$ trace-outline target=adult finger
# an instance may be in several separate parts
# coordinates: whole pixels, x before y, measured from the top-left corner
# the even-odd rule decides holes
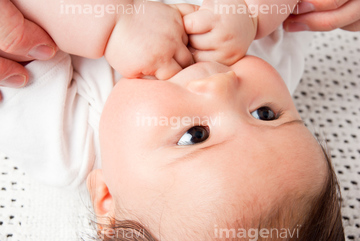
[[[311,31],[328,31],[343,27],[352,24],[360,19],[360,0],[353,0],[348,2],[344,5],[336,10],[317,12],[313,12],[300,15],[293,15],[286,19],[283,25],[285,30],[291,32],[308,30]]]
[[[165,64],[163,64],[156,70],[155,75],[156,78],[162,80],[166,80],[170,78],[182,70],[182,67],[174,60],[176,59],[171,59],[171,61],[169,63]]]
[[[342,27],[341,29],[349,31],[360,31],[360,20],[357,21],[349,25]]]
[[[19,88],[25,86],[28,80],[28,74],[24,67],[20,64],[4,58],[0,58],[0,86],[7,87]]]
[[[334,10],[341,7],[343,5],[352,0],[304,0],[306,1],[301,1],[295,8],[293,12],[293,14],[301,14],[313,11],[323,11]]]
[[[37,25],[24,18],[21,12],[8,0],[0,1],[0,50],[11,54],[28,57],[30,59],[34,59],[45,60],[51,58],[56,53],[56,46],[54,42],[44,30]]]
[[[11,60],[17,62],[24,62],[31,61],[32,59],[28,57],[24,56],[21,56],[8,53],[5,52],[0,50],[0,57]]]
[[[185,30],[187,34],[202,34],[210,31],[213,29],[215,21],[214,16],[210,11],[206,10],[200,10],[198,11],[185,16],[183,18]]]
[[[194,63],[193,57],[191,53],[188,48],[184,45],[181,45],[181,47],[179,47],[175,53],[174,58],[177,63],[183,68],[184,68]]]

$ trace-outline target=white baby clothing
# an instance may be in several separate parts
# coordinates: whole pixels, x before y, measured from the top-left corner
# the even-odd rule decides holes
[[[3,100],[0,104],[0,151],[7,155],[12,159],[20,161],[23,169],[26,173],[47,184],[57,186],[77,186],[84,181],[90,170],[99,167],[100,162],[99,158],[98,127],[101,112],[105,102],[114,85],[115,73],[104,58],[94,60],[71,56],[59,51],[53,59],[46,61],[33,61],[26,66],[30,76],[30,83],[25,87],[20,89],[2,88]]]

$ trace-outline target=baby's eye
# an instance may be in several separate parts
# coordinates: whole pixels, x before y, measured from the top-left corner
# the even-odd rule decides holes
[[[265,121],[271,121],[277,119],[277,117],[275,113],[268,107],[264,106],[266,107],[261,107],[256,110],[252,112],[251,111],[251,115],[257,119]]]
[[[180,139],[177,144],[178,145],[192,145],[203,142],[208,139],[210,132],[208,127],[206,126],[195,126],[191,128],[180,138]]]

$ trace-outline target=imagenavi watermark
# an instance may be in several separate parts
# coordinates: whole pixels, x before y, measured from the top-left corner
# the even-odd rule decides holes
[[[123,239],[130,240],[140,240],[140,238],[143,239],[146,237],[145,232],[146,234],[146,230],[143,228],[135,230],[130,228],[128,229],[123,229],[119,228],[115,229],[111,228],[104,228],[99,234],[100,237],[103,241],[106,237],[106,239],[117,239],[125,240]]]
[[[221,125],[224,114],[223,112],[220,112],[215,115],[209,116],[169,116],[171,117],[165,116],[149,116],[143,115],[137,111],[136,116],[136,126],[140,127],[153,126],[168,126],[172,129],[178,129],[184,126],[219,126]]]
[[[113,3],[105,4],[81,4],[77,3],[75,4],[70,2],[68,3],[62,0],[60,2],[60,14],[67,15],[92,15],[96,18],[100,18],[106,15],[118,14],[122,15],[126,14],[130,15],[139,14],[145,14],[145,7],[147,0],[143,0],[143,3],[131,4],[111,4]]]
[[[297,225],[294,229],[286,228],[251,228],[247,229],[241,228],[236,229],[224,228],[219,228],[216,224],[214,227],[214,239],[235,238],[243,238],[250,241],[256,241],[260,239],[258,238],[265,239],[277,240],[282,239],[287,240],[291,238],[299,238],[300,233],[301,225]]]
[[[287,4],[248,4],[248,5],[244,3],[232,4],[228,4],[220,3],[219,4],[217,0],[215,0],[214,9],[214,13],[217,14],[245,14],[249,15],[249,17],[255,18],[259,16],[259,14],[265,15],[270,14],[275,14],[288,15],[292,13],[297,11],[297,5],[295,6]]]

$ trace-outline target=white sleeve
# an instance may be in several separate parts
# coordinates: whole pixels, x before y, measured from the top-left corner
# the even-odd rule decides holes
[[[18,161],[26,173],[47,184],[57,186],[77,186],[84,181],[88,173],[94,166],[98,153],[96,147],[97,127],[99,123],[95,123],[100,117],[101,109],[105,100],[113,85],[113,77],[110,66],[108,73],[102,73],[109,83],[104,83],[103,90],[96,90],[99,84],[83,79],[84,75],[73,70],[71,57],[67,54],[60,52],[50,61],[33,61],[26,67],[30,75],[29,85],[21,89],[2,88],[3,100],[0,106],[0,150],[11,158]],[[77,65],[81,65],[81,61],[77,59]],[[98,115],[93,113],[99,111]]]
[[[305,66],[305,57],[309,48],[309,45],[312,39],[313,33],[309,32],[303,32],[293,33],[285,32],[282,26],[279,26],[273,33],[261,39],[253,41],[248,50],[247,54],[256,56],[263,59],[274,67],[278,71],[288,88],[290,94],[293,94],[303,74]]]

